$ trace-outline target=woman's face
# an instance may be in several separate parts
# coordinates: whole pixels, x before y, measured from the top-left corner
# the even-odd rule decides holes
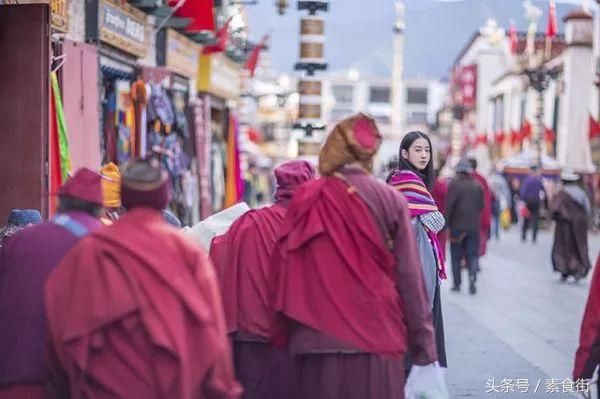
[[[418,170],[421,171],[425,169],[429,163],[431,159],[431,149],[429,144],[426,139],[421,137],[415,140],[409,148],[408,150],[402,150],[402,156],[411,164]]]

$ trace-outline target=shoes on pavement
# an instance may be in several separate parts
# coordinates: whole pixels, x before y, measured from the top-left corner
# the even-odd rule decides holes
[[[456,286],[453,286],[451,289],[452,292],[460,292],[460,287]]]
[[[561,275],[560,281],[563,282],[567,282],[568,278],[568,275]]]
[[[474,283],[470,283],[469,289],[469,293],[472,295],[476,294],[476,287]]]

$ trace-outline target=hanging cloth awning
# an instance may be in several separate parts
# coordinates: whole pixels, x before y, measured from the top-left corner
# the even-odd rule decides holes
[[[187,18],[191,19],[193,21],[187,26],[186,31],[190,32],[213,31],[215,30],[214,10],[214,0],[169,0],[169,6],[174,7],[178,6],[183,1],[183,4],[176,10],[174,15],[178,17]]]

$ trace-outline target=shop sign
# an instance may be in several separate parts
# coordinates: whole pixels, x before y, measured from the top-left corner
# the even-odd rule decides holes
[[[147,45],[146,40],[146,18],[144,13],[126,3],[113,0],[100,0],[98,16],[99,20],[98,30],[100,40],[120,49],[139,57],[145,57]]]
[[[198,70],[198,91],[209,93],[226,100],[235,100],[239,98],[241,94],[241,67],[231,60],[221,54],[201,55]]]
[[[190,78],[195,76],[198,70],[198,59],[200,55],[201,46],[184,36],[170,29],[167,31],[166,50],[166,64],[167,68],[174,72]]]
[[[67,0],[50,0],[51,24],[53,28],[61,32],[68,32],[69,16],[68,11],[69,1]]]

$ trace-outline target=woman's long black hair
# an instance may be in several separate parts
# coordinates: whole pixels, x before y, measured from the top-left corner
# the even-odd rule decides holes
[[[435,177],[433,163],[433,148],[429,136],[423,132],[417,131],[411,131],[405,135],[401,142],[399,150],[399,170],[409,170],[415,173],[422,179],[429,190],[432,190],[435,182]],[[430,160],[425,169],[421,171],[416,168],[406,159],[402,155],[402,150],[408,151],[413,142],[420,138],[425,138],[430,148]]]

